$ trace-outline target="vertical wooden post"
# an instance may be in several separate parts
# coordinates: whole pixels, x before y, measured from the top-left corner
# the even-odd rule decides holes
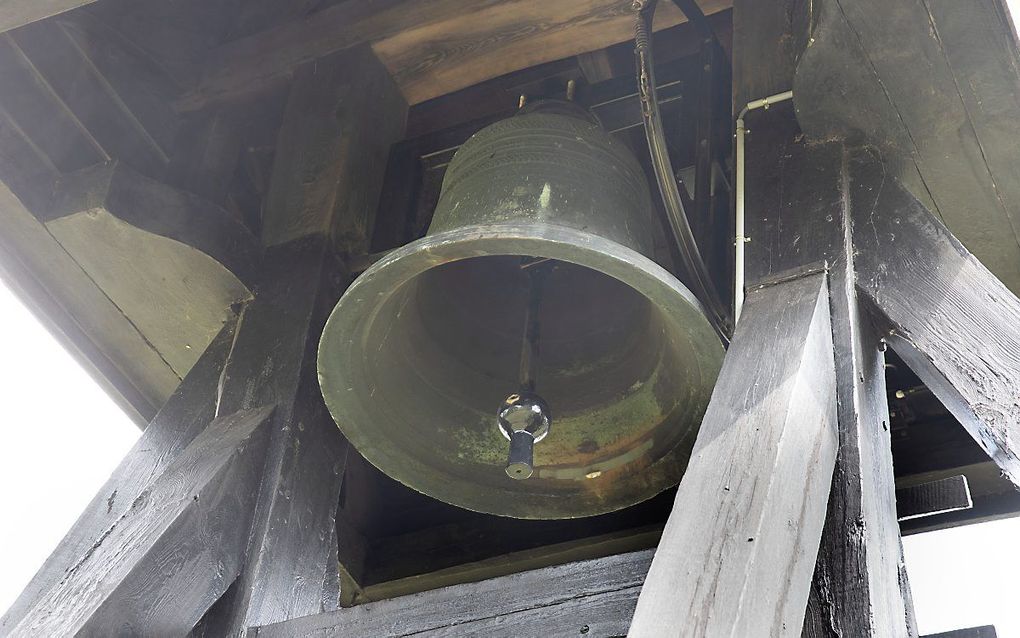
[[[822,260],[829,264],[831,320],[835,353],[840,445],[805,629],[806,636],[827,636],[832,632],[858,636],[907,636],[907,620],[900,580],[901,556],[884,379],[884,358],[878,333],[859,308],[856,290],[848,187],[853,178],[846,148],[841,142],[814,143],[801,139],[789,105],[753,114],[749,120],[753,133],[748,142],[748,234],[753,240],[748,246],[748,279],[767,278],[786,269]]]
[[[839,426],[839,450],[826,521],[804,629],[805,635],[906,636],[913,631],[912,607],[902,565],[885,394],[883,343],[858,304],[849,187],[855,177],[843,143],[813,143],[802,135],[790,104],[752,112],[746,118],[748,129],[746,179],[747,281],[771,277],[777,272],[822,260],[829,264],[831,321],[835,354]],[[794,75],[798,60],[809,43],[811,22],[807,4],[789,0],[770,3],[736,0],[734,11],[735,111],[749,101],[794,88]]]
[[[243,314],[234,346],[225,368],[219,410],[226,413],[261,405],[277,406],[259,497],[259,505],[248,546],[247,559],[232,597],[205,622],[216,628],[212,633],[238,634],[251,627],[336,608],[339,601],[335,520],[347,445],[321,400],[316,373],[316,351],[322,326],[350,278],[339,259],[342,251],[365,249],[390,145],[402,135],[407,107],[395,84],[368,47],[358,47],[309,64],[296,74],[281,128],[263,226],[263,240],[267,247],[264,272],[258,295]]]

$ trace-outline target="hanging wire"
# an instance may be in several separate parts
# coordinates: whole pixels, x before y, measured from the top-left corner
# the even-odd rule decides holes
[[[660,113],[658,107],[651,37],[656,0],[636,0],[633,5],[637,12],[635,35],[635,52],[642,117],[652,163],[670,227],[676,241],[694,293],[706,308],[709,320],[724,343],[728,344],[732,331],[727,310],[713,284],[694,237],[677,185],[668,152]]]

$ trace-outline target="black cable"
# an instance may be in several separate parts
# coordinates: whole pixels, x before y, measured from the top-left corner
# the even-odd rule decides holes
[[[645,132],[657,181],[671,229],[678,246],[695,295],[706,307],[710,321],[724,343],[728,343],[731,331],[727,308],[722,302],[712,282],[695,240],[677,185],[668,152],[660,113],[658,107],[651,39],[652,23],[656,2],[652,0],[645,2],[638,0],[635,4],[637,11],[635,46],[639,93]]]

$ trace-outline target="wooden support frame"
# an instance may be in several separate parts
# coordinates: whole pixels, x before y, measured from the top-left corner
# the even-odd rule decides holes
[[[259,294],[242,312],[237,328],[224,331],[215,346],[185,380],[178,393],[146,434],[3,622],[5,629],[114,634],[124,627],[181,636],[197,625],[197,635],[243,634],[252,626],[337,608],[340,597],[335,516],[346,457],[346,443],[321,400],[314,358],[322,325],[349,279],[336,238],[345,246],[365,246],[389,144],[401,135],[407,107],[385,70],[366,48],[342,53],[297,73],[282,131],[290,143],[278,148],[263,238],[268,247],[261,272],[252,273]],[[213,416],[259,414],[259,446],[243,445],[243,428],[230,426],[223,445],[229,460],[249,449],[246,459],[259,450],[258,462],[234,471],[235,463],[223,461],[199,476],[210,491],[187,508],[157,519],[162,526],[147,528],[136,552],[133,539],[121,539],[126,558],[110,562],[109,583],[70,607],[62,603],[65,592],[85,590],[65,575],[77,565],[96,563],[96,547],[117,549],[109,530],[128,527],[113,508],[148,502],[142,496],[150,475],[163,468],[162,481],[188,478],[189,449],[206,450],[205,441],[221,429]],[[173,543],[182,544],[186,570],[167,570],[163,564]],[[207,515],[207,503],[225,516],[204,532],[190,526]],[[151,595],[125,601],[116,587],[122,582]],[[168,504],[191,483],[180,481],[162,489]],[[278,233],[280,219],[314,220]],[[374,118],[387,124],[365,131],[360,124]],[[150,605],[155,598],[173,601],[168,607]],[[66,614],[63,626],[51,624]],[[229,539],[216,535],[229,529]]]
[[[226,326],[206,350],[185,380],[149,425],[132,449],[121,462],[44,564],[0,620],[0,633],[12,630],[45,592],[53,588],[104,532],[117,521],[124,507],[135,499],[150,480],[164,472],[215,416],[216,402],[216,388],[225,359],[235,334],[233,322]]]
[[[1015,387],[1020,376],[1020,301],[953,236],[932,214],[897,181],[886,176],[881,158],[875,151],[862,151],[854,160],[859,178],[853,182],[850,192],[855,212],[854,239],[858,252],[858,286],[885,324],[887,339],[1014,484],[1020,486],[1020,403]]]
[[[671,514],[644,585],[629,636],[711,636],[750,635],[766,631],[771,635],[795,635],[802,625],[835,459],[837,445],[835,379],[826,276],[822,271],[758,289],[748,296],[743,317],[734,335]]]
[[[150,634],[185,635],[234,580],[244,561],[244,537],[236,531],[247,528],[255,511],[256,498],[249,486],[259,478],[272,407],[240,412],[214,421],[129,503],[119,508],[120,514],[51,588],[43,592],[8,636]]]
[[[318,386],[315,357],[322,326],[350,278],[337,247],[367,246],[369,222],[376,206],[389,145],[401,134],[407,107],[386,72],[365,46],[324,59],[301,70],[291,90],[280,135],[263,227],[263,242],[268,246],[259,294],[242,316],[241,327],[225,367],[218,410],[227,411],[270,403],[278,407],[259,495],[259,508],[248,544],[247,559],[233,595],[203,623],[209,634],[238,633],[254,626],[334,609],[340,604],[335,519],[348,446],[323,404]],[[363,131],[363,122],[383,122],[387,125]]]
[[[378,638],[404,636],[457,636],[474,635],[497,636],[583,636],[587,638],[608,638],[625,635],[643,581],[652,560],[653,550],[646,550],[544,568],[367,604],[356,607],[259,627],[255,634],[260,638],[373,636]]]

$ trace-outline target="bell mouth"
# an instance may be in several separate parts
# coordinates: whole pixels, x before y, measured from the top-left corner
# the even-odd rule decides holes
[[[327,407],[347,438],[365,458],[394,479],[429,496],[474,511],[527,519],[575,518],[611,512],[642,501],[676,484],[682,475],[722,359],[723,348],[694,296],[668,272],[636,251],[606,239],[563,226],[510,224],[469,226],[428,236],[393,252],[359,276],[333,310],[318,346],[319,381]],[[507,394],[516,390],[527,293],[522,257],[553,259],[543,295],[537,392],[548,401],[554,417],[551,433],[535,446],[534,474],[523,482],[506,476],[506,441],[496,426],[496,410]]]

